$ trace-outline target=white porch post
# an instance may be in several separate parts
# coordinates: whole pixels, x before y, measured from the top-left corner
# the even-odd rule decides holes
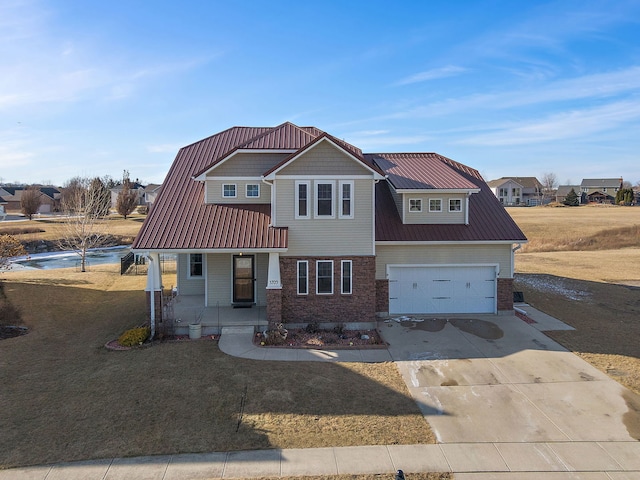
[[[267,289],[282,289],[282,286],[280,273],[279,252],[269,252],[268,276]]]
[[[159,253],[151,253],[146,256],[148,260],[148,264],[147,285],[144,291],[149,292],[150,312],[150,320],[151,338],[154,338],[155,334],[156,320],[162,316],[162,312],[158,311],[161,307],[161,302],[158,302],[158,297],[161,297],[162,287],[162,280]]]

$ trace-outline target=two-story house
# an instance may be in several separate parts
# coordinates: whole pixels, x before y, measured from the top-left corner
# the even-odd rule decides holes
[[[543,187],[536,177],[501,177],[500,179],[492,180],[487,183],[494,194],[504,206],[534,206],[542,204],[543,192]]]
[[[622,178],[599,178],[595,179],[583,179],[580,186],[581,203],[615,203],[615,198],[618,191],[622,188],[623,180]]]
[[[180,149],[156,202],[133,245],[134,251],[150,258],[147,291],[152,324],[162,319],[162,281],[158,255],[164,252],[177,253],[177,295],[203,309],[241,307],[265,311],[267,321],[298,325],[313,322],[372,326],[379,315],[491,313],[513,309],[512,290],[515,245],[527,240],[475,170],[435,153],[363,154],[359,149],[316,128],[285,123],[273,128],[234,127]]]

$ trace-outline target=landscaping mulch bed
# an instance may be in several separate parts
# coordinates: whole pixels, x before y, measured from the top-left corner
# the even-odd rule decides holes
[[[13,338],[24,335],[28,334],[28,328],[20,326],[0,326],[0,340],[5,339]]]
[[[276,338],[275,342],[267,331],[267,336],[260,332],[256,333],[254,340],[255,344],[260,346],[267,347],[323,349],[376,348],[386,348],[386,344],[380,336],[377,330],[344,330],[340,331],[328,330],[320,330],[313,332],[303,329],[288,329],[286,332],[286,338]]]

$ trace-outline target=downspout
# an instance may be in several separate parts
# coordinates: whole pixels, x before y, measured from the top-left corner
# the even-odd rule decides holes
[[[518,243],[515,247],[512,248],[511,253],[511,278],[514,278],[515,270],[515,252],[520,249],[522,248],[522,243]]]
[[[270,200],[271,206],[271,222],[269,226],[274,226],[276,222],[275,221],[275,187],[274,182],[270,182],[265,179],[264,176],[261,176],[261,181],[266,184],[270,186],[271,196]]]

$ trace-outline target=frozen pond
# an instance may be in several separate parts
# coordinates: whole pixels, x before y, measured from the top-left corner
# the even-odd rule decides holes
[[[63,252],[53,252],[31,255],[27,258],[22,257],[17,259],[12,262],[17,268],[38,269],[51,269],[75,267],[80,267],[80,257],[78,253],[67,251]],[[130,252],[130,246],[119,246],[107,248],[90,250],[87,255],[87,267],[105,264],[120,264],[120,259]]]

